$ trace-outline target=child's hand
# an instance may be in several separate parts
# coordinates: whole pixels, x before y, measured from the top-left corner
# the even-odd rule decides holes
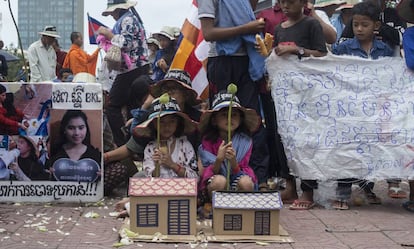
[[[231,142],[227,144],[225,156],[226,159],[229,160],[231,167],[234,168],[238,166],[236,158],[236,152],[232,146],[232,142]]]
[[[276,47],[275,48],[275,53],[279,56],[281,56],[287,54],[296,54],[298,50],[298,49],[296,45],[290,45],[280,44]]]
[[[219,147],[217,155],[217,160],[221,161],[220,162],[224,161],[226,153],[227,148],[225,144],[224,140],[223,140]]]
[[[153,158],[154,162],[158,162],[161,166],[162,165],[167,168],[172,168],[175,164],[172,160],[171,155],[160,150],[156,149],[153,155]]]

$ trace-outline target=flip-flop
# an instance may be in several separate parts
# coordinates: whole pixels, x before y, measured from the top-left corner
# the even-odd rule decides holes
[[[388,195],[390,198],[403,199],[407,197],[407,193],[404,191],[399,187],[390,187],[388,190]]]
[[[315,205],[315,203],[311,201],[308,201],[296,199],[289,207],[290,210],[307,210],[312,209]]]
[[[343,200],[337,200],[333,202],[332,207],[333,208],[339,210],[349,210],[349,206],[347,201]]]
[[[402,204],[402,205],[406,210],[410,212],[414,212],[414,201],[412,200],[408,201],[407,201]]]

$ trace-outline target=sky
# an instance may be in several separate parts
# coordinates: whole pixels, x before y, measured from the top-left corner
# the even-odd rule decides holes
[[[192,0],[136,0],[137,4],[135,7],[142,19],[148,36],[151,33],[159,32],[163,26],[172,26],[181,27],[191,7]],[[6,46],[12,43],[17,45],[17,34],[11,16],[9,12],[8,1],[10,1],[14,17],[18,21],[17,2],[19,0],[0,0],[0,11],[2,14],[2,26],[0,34],[0,37],[4,42]],[[90,16],[98,20],[109,27],[113,27],[114,21],[111,16],[105,17],[100,14],[107,8],[107,0],[85,0],[85,32],[84,36],[87,37],[86,14],[88,11]],[[93,51],[97,47],[87,44],[88,39],[85,39],[84,49],[89,52]]]

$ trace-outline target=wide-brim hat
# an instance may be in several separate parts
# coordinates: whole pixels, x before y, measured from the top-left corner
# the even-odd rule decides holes
[[[345,3],[348,1],[342,0],[316,0],[314,6],[315,7],[321,8],[326,7],[332,5],[340,5]]]
[[[154,33],[153,36],[155,38],[158,40],[159,40],[159,36],[164,36],[171,40],[175,40],[175,32],[174,27],[167,26],[163,26],[165,27],[162,27],[161,31],[157,33]]]
[[[407,22],[412,23],[414,23],[414,12],[413,8],[410,7],[411,0],[402,0],[397,6],[397,10],[398,14],[401,18]]]
[[[43,35],[56,38],[60,38],[60,37],[57,32],[57,30],[55,26],[45,26],[43,30],[44,31],[39,32],[40,35]]]
[[[102,15],[105,16],[111,15],[116,9],[128,9],[136,5],[137,3],[136,1],[132,1],[128,0],[129,1],[123,0],[108,0],[108,6],[106,10],[102,12]]]
[[[355,5],[363,1],[359,0],[347,0],[345,4],[343,4],[336,9],[334,10],[336,11],[340,11],[344,9],[352,9],[354,5]]]
[[[212,105],[212,108],[202,113],[198,127],[202,135],[205,132],[210,122],[211,117],[215,111],[217,112],[224,108],[228,108],[230,105],[232,95],[229,93],[219,93],[215,95]],[[250,132],[253,133],[260,127],[261,119],[255,110],[241,106],[240,102],[235,95],[232,102],[232,108],[238,109],[242,112],[244,117],[242,121]]]
[[[192,120],[189,116],[182,112],[181,111],[179,106],[177,102],[174,98],[169,97],[168,103],[163,104],[160,102],[160,98],[157,98],[152,101],[150,108],[151,112],[146,121],[141,123],[134,128],[134,135],[140,137],[151,137],[152,131],[151,123],[159,117],[163,117],[167,115],[176,115],[181,117],[184,121],[184,134],[190,134],[196,132],[196,122]]]
[[[152,44],[156,45],[159,49],[160,48],[160,44],[158,40],[153,37],[149,37],[151,38],[148,38],[146,42],[148,43],[146,44]]]
[[[38,147],[37,145],[33,139],[34,138],[32,138],[28,136],[20,135],[19,138],[23,138],[32,148],[35,152],[36,157],[39,158],[40,154],[39,149],[38,151]]]
[[[185,89],[189,96],[187,99],[188,103],[192,106],[198,105],[202,102],[197,93],[192,87],[192,83],[190,75],[186,71],[178,69],[170,69],[166,74],[163,79],[157,82],[153,85],[151,87],[150,92],[151,90],[151,95],[155,97],[155,98],[159,97],[164,93],[163,91],[163,87],[166,83],[170,82],[174,82]]]

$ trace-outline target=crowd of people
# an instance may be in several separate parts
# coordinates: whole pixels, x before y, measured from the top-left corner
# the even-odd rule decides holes
[[[283,201],[290,204],[290,210],[305,210],[314,207],[314,191],[318,186],[318,179],[301,180],[301,196],[297,196],[296,179],[289,168],[281,139],[278,133],[274,103],[269,90],[264,56],[258,52],[259,48],[255,34],[271,33],[274,38],[271,51],[278,56],[295,55],[299,60],[305,57],[322,57],[330,53],[338,55],[351,55],[373,60],[387,56],[404,56],[409,69],[414,69],[414,44],[413,28],[407,28],[407,23],[414,23],[414,0],[401,0],[396,8],[390,0],[371,1],[337,0],[316,1],[311,3],[306,0],[279,0],[272,8],[254,13],[258,0],[223,1],[219,0],[198,0],[198,14],[204,39],[210,43],[206,68],[209,85],[209,100],[201,100],[191,85],[191,77],[186,71],[170,67],[180,41],[180,29],[166,26],[150,37],[146,37],[144,27],[132,1],[124,1],[111,5],[103,12],[102,16],[112,16],[116,22],[112,29],[101,27],[97,30],[100,47],[90,56],[82,49],[83,37],[78,31],[71,34],[72,47],[64,56],[57,42],[58,34],[55,26],[48,26],[40,33],[41,38],[30,46],[28,53],[30,72],[30,82],[59,81],[71,81],[73,76],[83,72],[95,75],[96,59],[101,49],[105,51],[105,58],[98,81],[110,82],[105,88],[104,123],[104,187],[106,195],[130,177],[190,177],[199,178],[199,206],[210,203],[212,191],[228,189],[235,191],[269,191],[268,179],[276,176],[285,179],[286,185],[281,191]],[[336,199],[332,203],[332,208],[348,210],[352,183],[359,183],[370,204],[381,204],[381,199],[372,191],[375,184],[364,179],[338,179]],[[404,205],[407,210],[414,211],[414,184],[411,180],[409,196],[400,186],[401,179],[387,179],[390,198],[410,198]],[[58,154],[77,160],[90,150],[99,155],[87,144],[71,143],[58,147],[64,149]],[[124,160],[143,160],[143,172],[131,170]],[[238,89],[234,96],[227,91],[229,83],[234,83]],[[128,207],[126,200],[116,205],[121,212]],[[0,93],[0,104],[4,106],[4,100]],[[87,123],[79,115],[77,121]],[[89,127],[83,123],[83,127],[89,133]],[[204,103],[209,103],[210,108],[205,108]],[[73,157],[73,152],[82,152]],[[161,147],[161,140],[165,142],[165,146]],[[19,123],[15,121],[13,125],[17,127]]]

